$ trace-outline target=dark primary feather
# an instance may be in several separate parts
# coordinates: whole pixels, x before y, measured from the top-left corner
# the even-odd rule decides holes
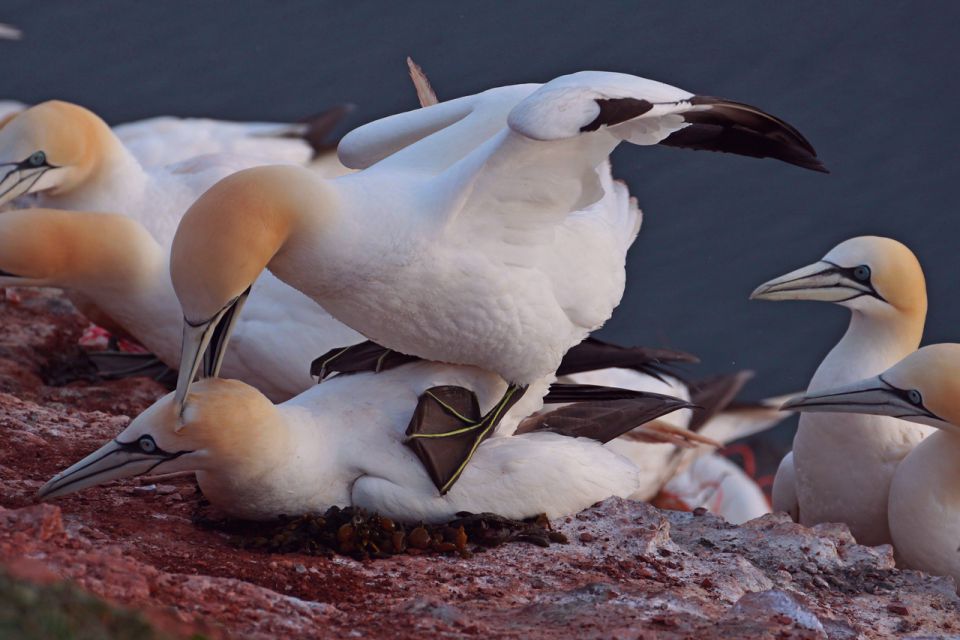
[[[625,347],[605,342],[589,336],[582,342],[568,351],[565,355],[557,372],[557,376],[562,376],[614,367],[634,370],[658,377],[660,373],[665,373],[663,365],[670,363],[695,363],[700,361],[689,353],[669,349],[640,347]]]
[[[543,400],[543,404],[559,404],[564,403],[608,401],[631,399],[640,399],[658,395],[643,391],[598,385],[567,383],[553,383]]]
[[[646,100],[631,98],[622,98],[618,99],[595,99],[600,110],[596,118],[592,122],[580,128],[580,132],[590,132],[598,130],[602,126],[613,126],[627,121],[642,115],[652,109],[653,104]]]
[[[798,130],[786,122],[751,105],[707,96],[695,96],[689,101],[695,105],[702,105],[710,107],[702,110],[687,112],[681,115],[690,125],[672,134],[660,143],[667,146],[731,153],[760,158],[773,158],[808,169],[826,173],[827,169],[817,157],[815,149]]]
[[[633,398],[598,402],[592,401],[573,404],[526,419],[517,429],[517,433],[528,433],[538,431],[549,431],[572,437],[584,437],[606,443],[640,426],[675,410],[692,407],[689,403],[673,397],[650,393],[644,393]]]
[[[338,139],[331,139],[332,133],[340,124],[346,116],[354,110],[354,104],[341,104],[314,115],[304,118],[300,121],[302,125],[284,136],[301,138],[309,144],[313,150],[313,157],[315,158],[323,154],[336,149],[339,141]]]
[[[755,374],[751,371],[746,370],[730,374],[720,374],[689,383],[692,403],[697,407],[694,411],[688,428],[692,431],[697,431],[712,418],[730,405],[743,387]]]

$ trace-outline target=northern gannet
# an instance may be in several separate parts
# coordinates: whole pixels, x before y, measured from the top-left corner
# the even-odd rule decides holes
[[[0,214],[0,286],[31,286],[64,288],[76,300],[89,304],[80,311],[99,314],[89,318],[99,324],[116,323],[172,369],[179,365],[182,313],[169,276],[169,253],[138,222],[118,214],[39,209],[26,209]],[[252,299],[235,325],[234,346],[224,361],[224,373],[253,385],[273,400],[286,400],[314,384],[309,368],[315,352],[363,340],[361,336],[332,318],[313,301],[264,272],[254,285]]]
[[[543,513],[553,517],[574,513],[608,496],[630,496],[638,481],[638,470],[631,462],[595,441],[545,432],[513,434],[524,415],[538,408],[545,385],[539,383],[501,420],[497,435],[483,442],[461,479],[449,492],[440,496],[415,454],[404,443],[412,409],[425,396],[446,385],[476,390],[481,406],[490,407],[503,395],[506,385],[498,376],[470,367],[418,362],[378,374],[367,373],[336,377],[277,407],[247,384],[220,378],[203,379],[194,385],[182,417],[171,394],[152,405],[111,442],[51,479],[38,491],[41,498],[60,496],[113,479],[151,473],[194,471],[206,499],[235,517],[258,520],[322,511],[332,505],[354,505],[402,521],[440,522],[453,518],[459,511],[492,512],[516,519]],[[689,405],[673,398],[654,396],[638,400],[638,422]]]
[[[223,177],[242,169],[278,161],[258,155],[216,153],[193,157],[161,166],[147,166],[101,118],[83,107],[62,101],[49,101],[34,106],[14,115],[0,130],[0,207],[26,194],[35,194],[35,204],[43,207],[87,211],[119,211],[142,223],[161,244],[170,242],[182,214],[198,196]],[[130,125],[133,129],[128,133],[147,158],[162,154],[134,133],[145,127],[157,129],[158,123]]]
[[[820,389],[790,401],[784,406],[803,412],[851,412],[890,417],[889,426],[905,421],[935,427],[936,431],[907,454],[897,466],[889,487],[888,516],[890,534],[899,560],[909,567],[940,575],[951,575],[960,586],[960,425],[960,344],[936,344],[922,348],[879,375],[851,384]],[[842,432],[848,425],[836,424],[834,428]]]
[[[922,336],[927,308],[925,282],[919,262],[908,248],[893,239],[868,236],[848,240],[836,246],[822,260],[759,286],[750,298],[770,300],[813,300],[837,303],[851,310],[851,321],[845,335],[823,360],[809,384],[808,394],[877,374],[917,349]],[[845,522],[860,544],[877,545],[891,541],[887,525],[887,495],[896,465],[931,430],[890,418],[873,416],[816,414],[801,416],[792,452],[782,461],[774,483],[774,510],[790,512],[800,523]]]
[[[382,346],[430,360],[473,365],[497,373],[511,383],[502,401],[473,428],[477,443],[493,428],[492,419],[525,385],[556,370],[565,351],[605,322],[623,294],[625,254],[638,230],[640,215],[636,207],[605,206],[608,156],[622,140],[642,145],[663,144],[776,158],[811,169],[824,170],[808,142],[793,127],[755,108],[714,98],[704,98],[660,83],[624,74],[582,71],[541,85],[503,87],[394,116],[361,127],[344,137],[337,151],[346,166],[364,170],[333,180],[322,180],[297,167],[263,167],[240,172],[215,185],[189,209],[176,235],[172,256],[186,267],[171,271],[187,320],[177,400],[180,405],[213,333],[243,300],[248,283],[265,268],[314,299],[337,318]],[[190,289],[189,281],[199,277],[207,286]],[[212,350],[222,349],[224,339],[217,339]]]

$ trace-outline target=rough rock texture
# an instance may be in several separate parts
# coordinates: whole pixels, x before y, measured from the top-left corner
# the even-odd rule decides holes
[[[225,533],[194,524],[195,515],[209,512],[190,477],[117,483],[46,504],[35,504],[31,495],[49,477],[116,434],[133,415],[165,391],[148,379],[106,383],[86,381],[82,355],[73,345],[85,324],[57,297],[27,295],[19,305],[0,305],[0,563],[20,579],[43,582],[64,578],[116,604],[144,612],[152,622],[174,637],[197,631],[208,637],[273,638],[491,636],[538,638],[574,635],[585,638],[960,638],[960,604],[952,580],[895,569],[890,549],[858,547],[843,526],[806,529],[773,514],[736,528],[708,514],[662,511],[645,504],[612,499],[554,525],[572,542],[547,548],[515,544],[480,553],[468,561],[456,557],[406,556],[364,563],[341,557],[279,556],[237,549]]]

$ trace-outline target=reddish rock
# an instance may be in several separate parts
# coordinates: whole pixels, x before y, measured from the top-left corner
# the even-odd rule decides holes
[[[33,495],[43,481],[120,432],[130,418],[165,391],[148,379],[106,383],[85,379],[82,354],[71,346],[85,324],[58,297],[27,295],[19,306],[0,302],[0,564],[15,576],[44,583],[60,577],[120,605],[146,611],[152,619],[203,629],[208,635],[241,638],[295,638],[480,636],[679,639],[684,638],[844,638],[941,637],[957,627],[960,605],[952,580],[896,569],[889,547],[869,548],[857,546],[844,526],[805,528],[773,514],[736,528],[709,514],[662,511],[647,504],[611,499],[553,525],[572,542],[547,548],[515,544],[476,554],[470,559],[426,554],[363,562],[340,557],[277,555],[235,548],[223,532],[194,524],[195,515],[209,513],[191,477],[135,480],[86,491],[49,504],[34,504]]]

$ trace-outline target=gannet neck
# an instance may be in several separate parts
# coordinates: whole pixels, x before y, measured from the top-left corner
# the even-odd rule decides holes
[[[231,301],[242,294],[285,248],[289,240],[306,235],[316,235],[335,210],[331,191],[307,169],[291,166],[265,166],[240,171],[220,181],[199,198],[183,217],[173,241],[170,265],[171,277],[186,318],[193,322],[207,321]]]
[[[844,384],[883,370],[917,349],[921,340],[926,316],[925,296],[923,304],[906,310],[892,309],[852,310],[851,319],[845,334],[824,359],[811,380],[808,390],[813,391],[838,384]]]

